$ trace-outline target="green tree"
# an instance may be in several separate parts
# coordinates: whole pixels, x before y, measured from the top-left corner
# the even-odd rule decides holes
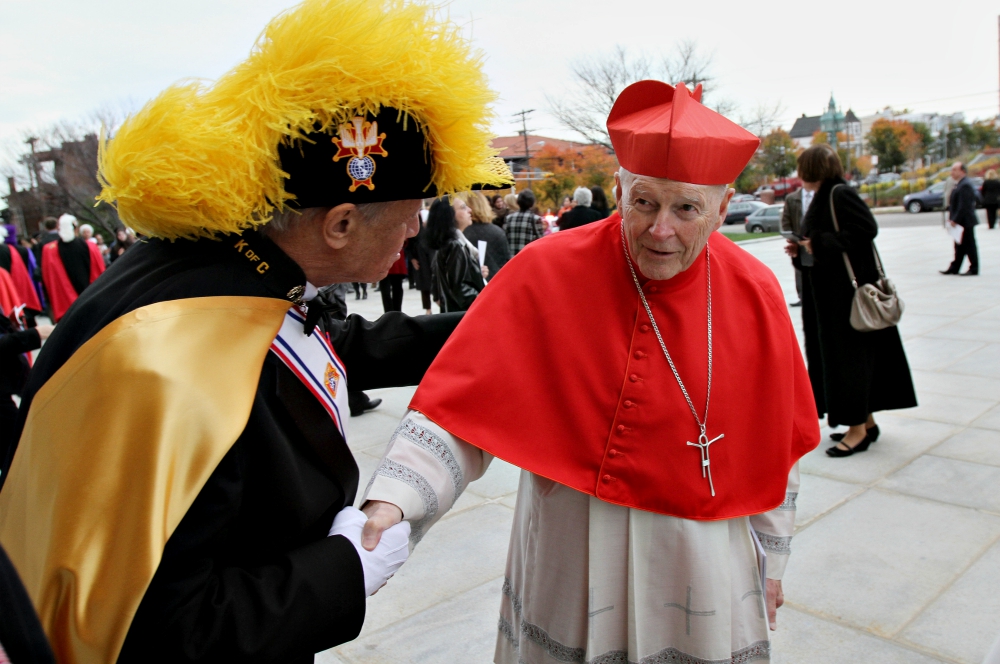
[[[758,159],[754,157],[747,165],[737,178],[733,186],[738,193],[752,193],[761,185],[765,183],[767,178],[760,170],[758,163]]]
[[[884,172],[893,171],[904,164],[907,158],[904,152],[900,134],[892,122],[883,118],[875,121],[871,126],[868,137],[868,146],[871,153],[878,157],[878,172]]]
[[[785,178],[795,170],[797,161],[796,145],[787,132],[781,129],[776,129],[762,139],[758,154],[760,162],[760,169],[766,175],[772,175],[778,178]]]
[[[992,148],[1000,146],[1000,133],[997,126],[990,122],[984,122],[980,121],[974,123],[968,127],[968,149],[976,150],[980,150],[987,147]]]

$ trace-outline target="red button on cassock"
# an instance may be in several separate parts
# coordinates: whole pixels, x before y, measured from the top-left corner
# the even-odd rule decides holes
[[[639,328],[641,332],[646,333],[650,330],[650,326],[646,324],[642,324]]]
[[[611,475],[605,474],[602,478],[603,481],[605,482],[609,482],[613,479]]]
[[[628,400],[627,400],[623,402],[623,406],[626,408],[631,408],[635,406],[635,402]]]
[[[648,289],[650,293],[657,293],[658,291],[658,287],[654,286],[652,286]]]
[[[608,455],[613,458],[617,456],[619,454],[617,450],[613,449],[609,450]]]
[[[636,374],[631,374],[628,379],[632,382],[638,382],[640,379],[638,375]]]
[[[637,359],[642,359],[646,357],[646,354],[642,351],[636,351],[633,356]]]
[[[623,425],[618,425],[616,429],[619,434],[623,434],[626,430],[626,427]]]

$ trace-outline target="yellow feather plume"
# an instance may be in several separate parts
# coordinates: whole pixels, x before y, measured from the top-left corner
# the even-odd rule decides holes
[[[407,112],[423,127],[432,159],[432,183],[440,194],[466,190],[476,183],[502,185],[510,181],[509,172],[489,146],[492,94],[482,70],[482,56],[435,7],[398,0],[308,0],[271,21],[247,59],[210,86],[192,82],[171,86],[125,122],[111,140],[102,139],[98,173],[103,189],[98,199],[115,205],[122,220],[141,234],[171,239],[214,236],[264,224],[291,196],[284,191],[284,176],[278,160],[278,143],[298,140],[318,127],[326,129],[359,114],[389,106]]]

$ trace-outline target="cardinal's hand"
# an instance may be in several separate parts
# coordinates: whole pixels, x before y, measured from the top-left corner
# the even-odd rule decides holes
[[[358,554],[362,566],[365,586],[366,596],[371,596],[383,586],[405,562],[409,554],[408,544],[411,526],[406,522],[382,529],[379,533],[379,541],[371,547],[363,546],[364,532],[370,520],[364,513],[352,507],[346,507],[338,513],[329,532],[329,536],[342,536],[351,542]]]
[[[779,580],[766,579],[766,597],[769,626],[772,631],[776,631],[776,617],[777,609],[783,605],[784,601],[782,586],[782,582]]]
[[[374,550],[378,544],[384,531],[402,521],[402,510],[394,504],[382,501],[367,501],[361,511],[369,518],[364,526],[362,536],[362,546],[369,551]]]

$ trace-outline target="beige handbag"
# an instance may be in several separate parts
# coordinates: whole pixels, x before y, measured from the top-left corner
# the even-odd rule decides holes
[[[850,324],[856,330],[863,332],[879,330],[897,325],[901,318],[904,308],[904,303],[898,296],[895,286],[885,275],[878,251],[872,241],[872,248],[880,278],[876,283],[859,286],[847,253],[842,254],[848,274],[855,289],[850,316]],[[830,206],[833,224],[836,231],[840,232],[833,200],[833,193],[840,185],[835,185],[831,191]]]

